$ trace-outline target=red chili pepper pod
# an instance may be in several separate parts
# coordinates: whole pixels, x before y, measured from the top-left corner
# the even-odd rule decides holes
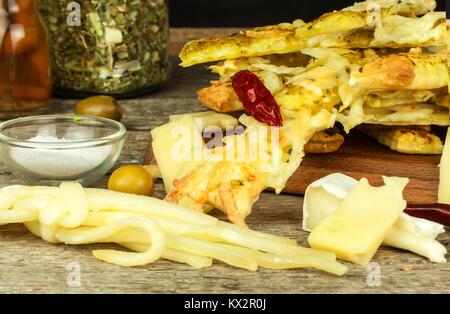
[[[406,208],[405,213],[415,217],[425,219],[439,223],[447,227],[450,227],[450,206],[443,204],[417,204],[415,205],[410,205]]]
[[[247,114],[253,116],[258,121],[274,127],[281,127],[283,124],[279,106],[271,93],[263,83],[257,76],[257,75],[249,71],[245,70],[235,74],[232,80],[232,84],[235,91],[243,105]]]

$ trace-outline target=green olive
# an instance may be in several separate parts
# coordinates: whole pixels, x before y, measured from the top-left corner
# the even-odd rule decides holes
[[[115,98],[108,96],[93,96],[80,101],[76,104],[75,113],[78,115],[84,115],[100,117],[120,121],[124,112]]]
[[[152,196],[154,187],[153,178],[143,167],[139,166],[130,165],[128,166],[124,166],[118,169],[113,173],[109,179],[108,184],[108,189],[113,191],[146,196]]]

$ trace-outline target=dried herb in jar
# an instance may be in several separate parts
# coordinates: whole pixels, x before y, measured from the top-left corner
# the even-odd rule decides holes
[[[164,82],[168,77],[169,67],[167,51],[168,31],[168,13],[166,4],[164,0],[85,0],[77,1],[80,5],[80,26],[72,26],[67,21],[71,12],[68,8],[69,0],[41,0],[39,7],[48,25],[52,42],[53,70],[55,87],[59,88],[83,92],[111,94],[124,94],[142,89],[152,88]]]

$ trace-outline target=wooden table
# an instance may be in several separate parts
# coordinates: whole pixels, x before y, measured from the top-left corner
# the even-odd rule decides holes
[[[349,264],[350,272],[341,278],[311,269],[276,271],[262,269],[254,273],[239,270],[218,262],[212,267],[201,271],[171,262],[160,261],[148,266],[128,269],[96,261],[90,251],[103,245],[77,246],[51,245],[31,235],[20,225],[9,225],[0,227],[0,293],[329,293],[377,293],[450,292],[450,264],[437,265],[411,253],[388,248],[381,248],[373,260],[380,265],[380,285],[369,284],[373,277],[367,269]],[[203,65],[184,70],[175,66],[172,80],[163,90],[143,98],[121,102],[125,110],[124,122],[129,130],[126,145],[120,160],[121,164],[143,164],[147,142],[151,129],[166,122],[169,114],[204,110],[195,97],[195,90],[207,84],[211,77]],[[253,229],[291,237],[299,240],[299,244],[306,245],[307,233],[301,230],[302,210],[302,197],[264,193],[247,221]],[[175,41],[171,50],[175,51],[186,38],[198,37],[198,32],[191,30],[174,30],[173,35]],[[54,111],[68,113],[73,111],[74,100],[55,100]],[[1,163],[0,168],[0,186],[19,183]],[[81,285],[77,287],[67,283],[74,265],[79,265],[81,273]],[[448,232],[438,239],[449,249],[450,236]],[[202,35],[227,30],[202,30]],[[162,184],[158,183],[157,196],[162,197]],[[105,187],[106,178],[98,184],[98,187]],[[412,271],[403,271],[405,267]]]

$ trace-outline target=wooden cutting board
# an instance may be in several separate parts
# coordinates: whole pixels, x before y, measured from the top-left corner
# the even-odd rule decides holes
[[[438,190],[440,155],[408,155],[395,152],[358,132],[354,132],[347,138],[345,143],[338,152],[330,154],[308,154],[304,159],[300,167],[288,181],[284,193],[303,195],[307,186],[314,181],[330,174],[339,172],[359,179],[363,177],[368,178],[373,185],[382,185],[382,176],[392,176],[407,177],[411,180],[405,191],[405,197],[409,204],[419,204],[436,203]],[[146,160],[148,164],[154,162],[153,153],[149,144]]]

